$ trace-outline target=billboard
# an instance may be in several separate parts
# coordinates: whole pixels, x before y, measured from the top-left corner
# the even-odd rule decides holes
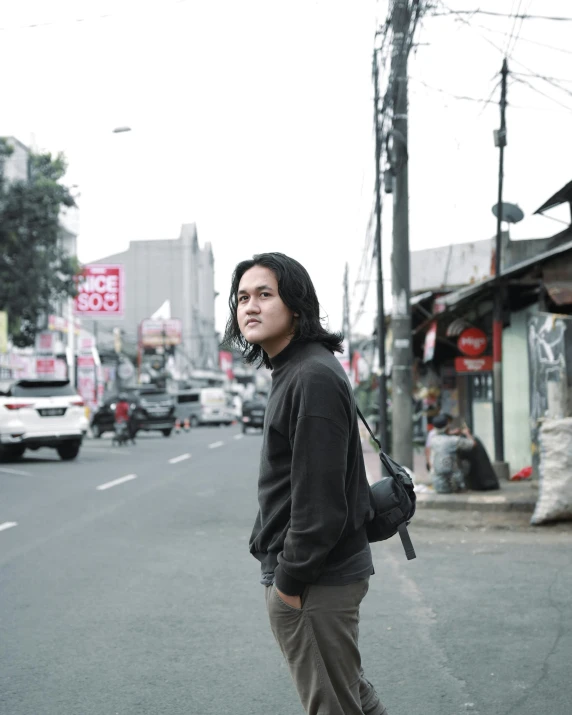
[[[91,264],[83,267],[82,272],[78,277],[77,284],[78,294],[74,300],[74,311],[75,315],[91,318],[102,317],[112,317],[119,318],[124,316],[124,309],[125,278],[123,265],[99,264]]]
[[[140,329],[140,339],[143,347],[149,347],[172,346],[181,344],[182,340],[182,323],[181,319],[174,318],[163,320],[146,319],[141,322]]]
[[[225,372],[230,381],[234,379],[233,364],[233,356],[231,352],[227,351],[219,351],[219,366],[221,371]]]

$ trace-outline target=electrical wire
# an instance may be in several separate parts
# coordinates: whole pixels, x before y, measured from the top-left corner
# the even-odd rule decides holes
[[[499,104],[490,97],[486,99],[473,97],[464,95],[459,95],[440,88],[429,85],[423,80],[410,76],[409,79],[422,85],[428,89],[451,97],[458,100],[463,100],[482,104]],[[493,90],[493,94],[498,87],[498,83]]]
[[[450,8],[447,8],[447,12],[438,12],[433,14],[434,17],[446,16],[451,14],[462,15],[473,15],[477,14],[500,17],[511,18],[511,14],[483,10],[479,9],[475,10],[458,10]],[[534,15],[523,13],[525,14],[515,15],[515,18],[525,20],[529,19],[564,22],[572,22],[572,17]]]
[[[508,38],[506,47],[505,52],[505,57],[510,58],[516,46],[520,32],[522,28],[523,23],[523,19],[520,20],[520,25],[518,31],[516,30],[518,19],[519,12],[520,12],[523,0],[518,0],[518,6],[514,15],[511,32]]]
[[[524,84],[537,93],[548,99],[562,107],[572,112],[572,106],[566,105],[537,88],[533,84],[528,81],[518,77],[514,77],[514,81]]]
[[[457,100],[477,103],[481,103],[485,105],[493,105],[498,106],[498,101],[489,96],[488,98],[481,98],[455,94],[447,90],[427,84],[425,81],[415,77],[410,76],[410,80],[421,85],[430,90]],[[530,111],[541,111],[547,108],[535,107],[521,105],[517,105],[510,103],[509,105],[511,109],[520,109]],[[498,82],[493,89],[492,95],[499,87],[500,81]],[[515,73],[511,73],[511,76],[515,76]],[[516,78],[512,81],[516,81]],[[550,111],[555,111],[551,109]]]
[[[130,11],[124,12],[115,12],[79,18],[73,18],[49,21],[45,22],[36,22],[19,25],[7,26],[0,27],[0,32],[7,32],[15,30],[28,29],[36,29],[73,23],[77,24],[108,19],[121,16],[130,17],[134,14]],[[167,7],[172,7],[190,1],[188,0],[173,0]],[[164,1],[157,9],[163,10],[165,7]]]
[[[567,94],[572,95],[572,90],[561,86],[556,82],[545,76],[535,72],[519,61],[513,58],[511,62],[524,69],[535,77],[544,81]],[[553,101],[566,109],[571,109],[568,106],[560,102],[554,98],[535,87],[531,83],[521,80],[523,84],[525,84],[538,93]],[[504,55],[502,48],[481,33],[479,33],[480,37],[502,54]],[[472,25],[456,11],[450,11],[459,16],[460,21],[472,28]],[[441,6],[448,9],[443,0],[439,0]]]
[[[519,36],[519,41],[548,49],[566,54],[572,54],[572,50],[567,49],[544,43],[524,37]],[[505,36],[505,31],[494,29],[481,24],[471,22],[469,26],[473,29],[478,28],[494,34],[499,34]],[[464,18],[457,18],[455,21],[459,23],[467,24],[467,20]]]
[[[515,76],[533,78],[541,78],[547,81],[572,83],[572,78],[564,78],[554,77],[536,74],[537,73],[515,72],[514,71],[510,73]]]

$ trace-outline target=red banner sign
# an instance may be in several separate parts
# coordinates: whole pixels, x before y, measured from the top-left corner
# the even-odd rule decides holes
[[[219,366],[221,370],[226,373],[227,377],[231,380],[234,378],[233,367],[233,356],[231,352],[227,351],[219,351]]]
[[[124,313],[124,267],[120,265],[91,264],[84,267],[78,279],[78,294],[74,301],[74,314],[92,318],[105,316],[116,317],[122,317]]]
[[[489,372],[493,370],[493,360],[492,356],[481,356],[483,357],[467,358],[459,357],[455,358],[455,369],[457,373]]]
[[[482,330],[474,327],[464,330],[459,336],[457,344],[461,353],[470,357],[480,356],[485,350],[487,346],[487,336]]]

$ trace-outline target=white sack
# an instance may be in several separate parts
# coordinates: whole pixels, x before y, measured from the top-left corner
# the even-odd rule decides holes
[[[539,496],[530,524],[537,525],[553,521],[572,520],[572,416],[567,418],[555,420],[547,419],[543,421],[539,434],[540,464],[539,462],[540,482]]]

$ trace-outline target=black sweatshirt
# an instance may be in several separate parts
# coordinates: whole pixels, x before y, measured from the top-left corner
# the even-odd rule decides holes
[[[250,551],[261,563],[264,583],[274,580],[278,589],[288,595],[300,595],[308,584],[341,585],[364,579],[373,573],[371,553],[364,524],[371,516],[368,486],[362,452],[353,393],[346,375],[337,358],[321,343],[292,342],[272,360],[272,387],[266,411],[258,490],[259,510],[250,541]]]

